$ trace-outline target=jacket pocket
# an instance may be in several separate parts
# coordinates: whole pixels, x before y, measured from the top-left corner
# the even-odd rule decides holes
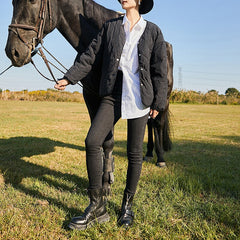
[[[147,107],[151,106],[154,98],[154,95],[152,83],[150,77],[146,71],[142,68],[140,68],[140,84],[141,98],[143,105]]]

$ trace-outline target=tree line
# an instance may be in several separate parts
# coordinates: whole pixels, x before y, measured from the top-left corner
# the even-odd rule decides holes
[[[211,90],[206,93],[199,92],[190,90],[180,90],[176,89],[172,91],[170,98],[170,103],[180,103],[203,104],[211,104],[234,105],[240,105],[240,92],[235,88],[228,88],[225,92],[225,94],[220,94],[215,90]],[[69,92],[65,91],[61,92],[53,89],[42,90],[30,91],[27,90],[17,91],[4,90],[0,89],[0,100],[11,100],[34,101],[47,101],[70,102],[84,102],[83,98],[82,93],[76,91],[74,92]]]

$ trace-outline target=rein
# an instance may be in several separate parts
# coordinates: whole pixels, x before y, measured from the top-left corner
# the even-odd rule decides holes
[[[36,66],[32,59],[31,58],[31,62],[38,73],[47,80],[53,82],[58,83],[50,67],[51,64],[54,67],[63,74],[65,74],[65,72],[64,72],[54,64],[48,60],[47,59],[44,53],[41,48],[34,48],[36,49],[32,52],[31,56],[34,56],[36,53],[41,56],[45,63],[53,79],[53,80],[47,77],[39,71],[39,70]],[[93,90],[87,86],[79,82],[77,84],[81,87],[85,89],[86,89],[86,91],[94,95],[98,96],[98,94]],[[57,63],[63,68],[67,71],[68,69],[55,58],[42,44],[42,47]],[[10,67],[4,71],[4,72],[0,73],[0,75],[4,73],[6,71],[11,67],[13,66],[11,65]],[[38,53],[39,52],[41,53]]]
[[[48,60],[47,59],[42,49],[43,48],[57,63],[63,68],[67,71],[67,68],[62,65],[43,45],[42,44],[42,48],[37,48],[34,50],[37,54],[41,56],[51,75],[53,79],[53,80],[47,77],[43,74],[40,71],[35,64],[31,58],[31,62],[34,67],[40,75],[49,81],[51,81],[57,83],[57,81],[50,67],[50,65],[51,65],[61,72],[63,74],[65,74],[65,72],[64,72],[54,64]]]

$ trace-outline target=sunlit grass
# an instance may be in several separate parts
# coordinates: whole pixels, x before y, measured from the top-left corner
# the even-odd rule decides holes
[[[142,173],[134,203],[134,209],[136,217],[134,226],[126,232],[117,226],[117,218],[119,213],[125,182],[127,164],[126,153],[126,121],[120,120],[115,129],[115,182],[112,187],[112,194],[109,199],[108,210],[111,217],[111,222],[80,232],[76,231],[69,231],[66,227],[71,217],[82,213],[88,204],[86,189],[88,185],[86,170],[84,142],[89,125],[89,120],[85,104],[75,103],[0,101],[0,239],[7,239],[137,239],[239,239],[240,235],[240,124],[240,106],[192,105],[171,105],[173,137],[173,150],[165,155],[168,168],[160,169],[155,166],[156,157],[149,163],[144,163]],[[146,150],[146,138],[143,149]]]

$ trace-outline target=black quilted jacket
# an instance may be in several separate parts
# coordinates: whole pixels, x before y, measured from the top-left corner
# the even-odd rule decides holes
[[[68,79],[72,84],[76,84],[79,81],[83,81],[93,70],[94,65],[100,65],[101,71],[97,74],[100,74],[99,91],[100,97],[111,95],[115,82],[118,70],[119,63],[125,40],[125,34],[124,27],[122,24],[123,18],[122,17],[106,22],[96,38],[91,43],[88,48],[67,72],[64,77]],[[144,32],[139,41],[138,46],[139,70],[141,94],[142,103],[147,107],[150,107],[158,111],[163,111],[166,104],[168,86],[167,73],[167,55],[165,42],[163,36],[159,27],[152,23],[147,21],[147,24]]]

